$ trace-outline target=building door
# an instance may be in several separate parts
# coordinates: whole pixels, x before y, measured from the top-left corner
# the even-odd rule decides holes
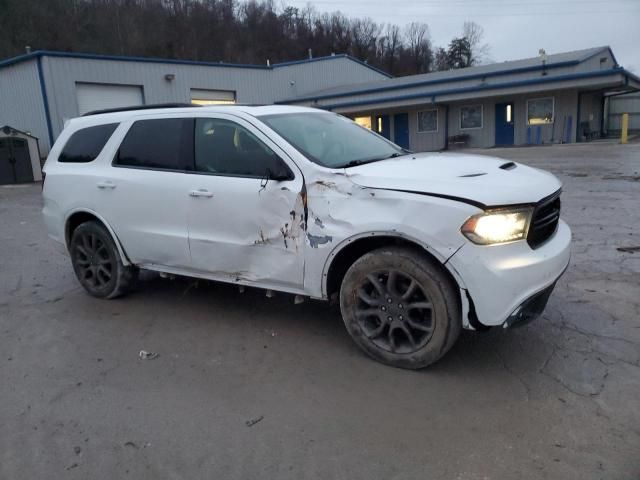
[[[495,105],[495,145],[500,146],[514,145],[514,104],[510,102],[508,103],[500,103]]]
[[[0,184],[8,184],[33,182],[33,174],[27,141],[19,138],[4,138],[0,140]]]
[[[389,115],[380,115],[376,117],[376,132],[386,138],[390,140],[391,136],[391,128],[390,119]]]
[[[409,120],[408,113],[394,114],[394,143],[405,149],[409,149]]]
[[[97,84],[89,83],[76,83],[76,93],[78,109],[78,113],[82,115],[88,112],[92,111],[123,107],[139,106],[144,104],[143,90],[141,86],[129,85]]]

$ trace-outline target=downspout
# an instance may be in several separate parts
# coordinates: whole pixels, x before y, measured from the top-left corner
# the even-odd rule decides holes
[[[576,134],[575,143],[579,143],[580,141],[580,126],[581,104],[582,92],[578,92],[577,108],[576,129]]]
[[[47,125],[48,138],[50,143],[49,148],[53,147],[54,141],[49,106],[48,98],[45,84],[41,59],[42,59],[40,54],[37,58],[37,67],[40,87],[44,108],[45,118]]]
[[[448,133],[449,129],[449,104],[445,104],[445,114],[444,135],[444,146],[443,150],[448,150],[449,148],[449,137]]]
[[[601,117],[600,120],[600,135],[602,138],[605,134],[605,112],[606,98],[603,93],[601,99],[600,113]]]

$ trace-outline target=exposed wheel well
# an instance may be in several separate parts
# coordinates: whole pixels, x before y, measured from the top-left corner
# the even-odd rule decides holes
[[[458,285],[451,273],[443,266],[441,262],[423,247],[420,245],[404,238],[393,236],[377,235],[375,236],[365,237],[355,240],[346,246],[336,254],[331,263],[327,273],[326,290],[329,299],[339,292],[342,281],[348,269],[357,259],[370,252],[376,249],[388,246],[401,246],[418,252],[433,261],[450,280],[453,286],[458,287]]]
[[[71,215],[67,221],[65,228],[65,237],[66,245],[69,245],[73,233],[78,226],[88,221],[95,221],[101,224],[103,223],[94,215],[88,212],[81,211],[83,212],[77,212]]]
[[[65,241],[67,246],[69,245],[74,231],[80,225],[88,221],[95,221],[107,229],[116,245],[122,259],[124,265],[128,265],[131,263],[128,257],[117,237],[112,232],[109,228],[102,220],[92,213],[84,211],[80,211],[73,214],[68,218],[65,227]]]

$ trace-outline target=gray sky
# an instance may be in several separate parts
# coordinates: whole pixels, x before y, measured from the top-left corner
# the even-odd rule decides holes
[[[402,26],[413,21],[428,23],[434,45],[445,46],[454,35],[460,35],[464,21],[473,20],[485,29],[485,41],[491,46],[490,57],[496,62],[537,56],[539,48],[544,48],[548,54],[606,45],[611,47],[619,63],[636,74],[640,74],[640,0],[398,0],[318,0],[310,2],[306,0],[283,0],[286,4],[302,8],[311,3],[320,12],[340,11],[349,17],[369,17],[379,23],[394,23]]]

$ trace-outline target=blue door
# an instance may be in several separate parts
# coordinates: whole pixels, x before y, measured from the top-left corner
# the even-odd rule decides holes
[[[500,103],[495,105],[495,145],[500,146],[514,145],[514,103]]]
[[[405,149],[409,149],[409,120],[408,113],[403,113],[399,114],[394,114],[394,143]]]
[[[377,133],[390,140],[391,136],[391,128],[390,119],[389,115],[380,115],[376,117],[376,124],[375,128]]]

